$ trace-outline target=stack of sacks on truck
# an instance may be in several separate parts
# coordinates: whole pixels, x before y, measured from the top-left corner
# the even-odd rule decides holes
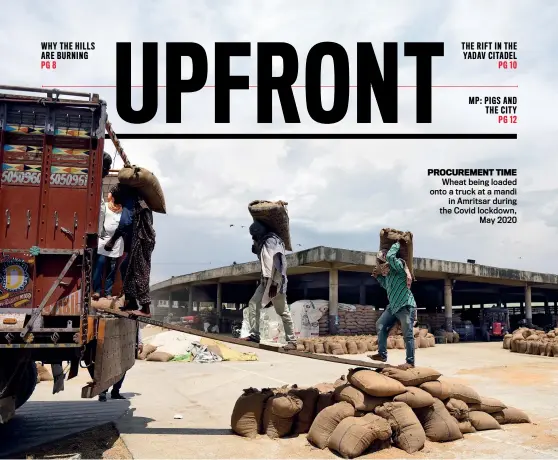
[[[558,327],[549,332],[540,331],[523,327],[516,330],[511,334],[504,335],[503,348],[508,349],[512,352],[554,357],[558,357]]]
[[[250,438],[265,435],[274,438],[305,434],[311,445],[321,449],[327,448],[345,458],[355,458],[367,453],[395,446],[410,454],[422,449],[427,439],[432,442],[446,442],[462,439],[464,434],[487,430],[500,429],[503,424],[530,423],[529,417],[522,411],[508,407],[499,400],[481,396],[471,387],[439,380],[441,374],[434,369],[419,367],[407,370],[391,367],[378,372],[365,368],[349,369],[348,375],[339,379],[334,383],[322,383],[310,387],[286,386],[276,389],[247,389],[235,404],[231,419],[232,430],[238,435]]]
[[[335,336],[297,339],[297,350],[311,353],[341,355],[348,354],[360,354],[377,350],[377,344],[378,338],[374,335],[359,335],[355,336]],[[435,346],[435,341],[434,336],[425,329],[414,328],[415,348],[426,348]],[[405,346],[400,327],[397,325],[391,330],[387,340],[387,349],[404,349]]]

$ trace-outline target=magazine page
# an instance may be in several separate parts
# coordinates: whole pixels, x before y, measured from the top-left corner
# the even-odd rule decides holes
[[[16,2],[5,0],[0,7],[0,344],[0,457],[59,458],[408,458],[553,458],[557,456],[558,284],[554,126],[549,112],[558,99],[553,61],[558,7],[549,1],[292,1],[281,0],[179,1]]]

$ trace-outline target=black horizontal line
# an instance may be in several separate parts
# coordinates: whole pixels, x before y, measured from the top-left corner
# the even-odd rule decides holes
[[[517,134],[491,133],[210,133],[123,133],[116,136],[120,139],[135,139],[139,140],[143,139],[166,140],[175,139],[190,140],[201,139],[212,140],[253,140],[314,139],[351,140],[397,139],[401,140],[410,139],[438,140],[459,139],[499,139],[497,140],[517,139]],[[109,139],[108,133],[105,137]]]

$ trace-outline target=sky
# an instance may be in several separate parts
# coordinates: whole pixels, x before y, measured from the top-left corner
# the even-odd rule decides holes
[[[247,228],[251,221],[246,205],[256,199],[288,201],[294,250],[325,246],[372,251],[378,248],[380,228],[393,227],[414,232],[415,256],[456,261],[471,259],[486,265],[556,273],[558,228],[556,172],[558,167],[554,138],[555,120],[551,110],[558,105],[558,91],[555,84],[558,4],[552,1],[409,0],[340,2],[309,0],[304,2],[232,0],[226,2],[165,0],[132,2],[97,0],[92,8],[65,1],[37,2],[4,2],[0,19],[0,80],[1,84],[56,87],[81,86],[77,91],[96,92],[107,102],[109,117],[117,133],[270,132],[518,132],[516,140],[122,140],[131,161],[155,172],[165,191],[168,214],[155,214],[157,241],[153,257],[152,282],[200,270],[254,260]],[[415,89],[399,88],[399,124],[384,125],[373,102],[371,125],[356,124],[356,88],[352,88],[348,116],[336,125],[321,126],[311,120],[306,110],[304,87],[294,89],[302,124],[285,125],[275,96],[273,125],[264,126],[256,124],[256,89],[232,92],[230,125],[214,125],[214,88],[182,96],[182,124],[165,125],[165,88],[159,90],[159,114],[147,125],[133,126],[120,119],[116,110],[116,43],[120,41],[132,42],[132,84],[142,85],[142,42],[159,42],[159,85],[165,85],[165,41],[193,41],[205,46],[209,61],[208,85],[214,84],[214,42],[250,41],[253,45],[253,56],[233,59],[232,72],[250,76],[250,84],[257,84],[255,42],[282,41],[294,45],[300,58],[298,85],[303,85],[306,53],[314,44],[324,41],[338,42],[349,52],[352,85],[356,83],[356,42],[372,42],[381,63],[383,42],[399,42],[399,85],[415,85],[415,59],[403,57],[403,41],[445,41],[445,56],[433,60],[433,85],[480,86],[509,85],[517,88],[433,88],[433,124],[415,124]],[[480,225],[477,216],[449,216],[438,213],[446,198],[431,196],[429,190],[440,187],[440,179],[426,176],[428,168],[518,168],[518,224]],[[517,41],[518,67],[513,70],[497,69],[497,61],[462,59],[461,42]],[[56,70],[40,69],[42,41],[71,41],[96,42],[88,60],[72,61],[58,60]],[[517,126],[499,125],[495,116],[485,116],[483,107],[468,105],[469,96],[516,96],[518,100]],[[333,84],[332,60],[323,60],[322,83]],[[141,107],[142,88],[131,89],[134,108]],[[322,89],[324,107],[331,107],[333,88]],[[186,58],[182,64],[185,78],[193,71]],[[274,60],[274,72],[280,75],[282,63]],[[105,150],[114,155],[114,148],[109,142]]]

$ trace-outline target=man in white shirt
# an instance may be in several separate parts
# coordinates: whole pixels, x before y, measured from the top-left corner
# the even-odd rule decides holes
[[[282,320],[287,343],[284,350],[296,350],[296,344],[293,323],[286,297],[287,287],[287,266],[284,243],[279,236],[269,230],[265,225],[258,221],[254,221],[249,230],[253,240],[252,252],[256,254],[261,263],[262,273],[260,284],[249,302],[248,311],[248,320],[250,328],[250,335],[244,339],[259,343],[260,339],[260,316],[261,308],[266,306],[271,302],[275,310]]]
[[[109,194],[106,202],[103,203],[104,212],[102,214],[103,219],[100,223],[100,231],[98,241],[97,256],[94,269],[93,282],[93,299],[99,299],[103,280],[103,277],[105,281],[104,289],[106,298],[112,295],[112,288],[116,275],[116,270],[118,259],[123,255],[124,249],[123,239],[119,237],[110,250],[106,249],[105,245],[113,236],[119,226],[122,213],[122,207],[120,198],[116,191]],[[104,274],[107,266],[109,267],[108,275],[104,278]]]

